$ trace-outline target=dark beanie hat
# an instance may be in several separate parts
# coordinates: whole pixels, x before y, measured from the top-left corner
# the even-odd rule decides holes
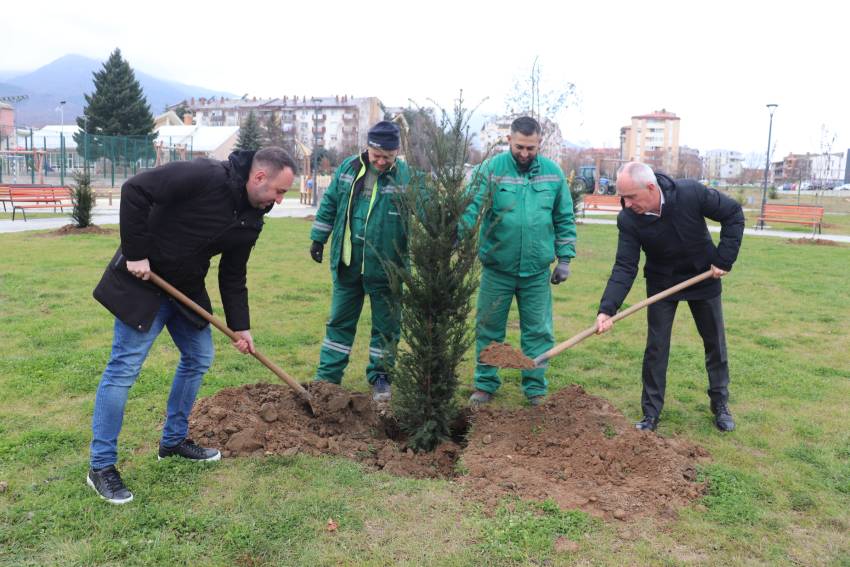
[[[372,147],[390,151],[398,149],[400,144],[400,132],[398,126],[392,122],[384,120],[377,123],[368,131],[368,145]]]

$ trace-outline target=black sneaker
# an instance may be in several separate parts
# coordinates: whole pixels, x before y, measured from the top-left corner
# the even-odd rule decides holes
[[[546,396],[544,395],[539,395],[535,396],[528,397],[528,401],[530,405],[534,407],[542,405],[545,401]]]
[[[221,454],[218,450],[197,446],[191,439],[187,438],[176,446],[168,447],[164,446],[160,443],[158,455],[158,461],[175,455],[192,461],[203,462],[220,460]]]
[[[654,431],[657,429],[658,421],[658,417],[648,416],[644,416],[644,418],[639,422],[635,424],[635,429],[643,431]]]
[[[133,500],[133,495],[127,488],[122,480],[118,471],[113,464],[104,468],[98,470],[90,469],[87,475],[87,483],[91,488],[95,490],[100,497],[110,503],[118,505],[127,503]]]
[[[391,390],[390,383],[385,374],[379,374],[374,382],[371,386],[372,398],[375,402],[387,402],[391,400]]]
[[[735,430],[735,422],[728,408],[727,402],[716,402],[712,401],[710,405],[712,413],[715,415],[715,425],[720,431],[729,432]]]

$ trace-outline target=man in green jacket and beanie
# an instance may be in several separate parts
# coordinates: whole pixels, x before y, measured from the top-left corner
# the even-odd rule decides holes
[[[330,259],[333,288],[331,312],[320,352],[320,360],[315,379],[340,384],[348,362],[365,296],[369,294],[372,314],[372,326],[369,351],[369,363],[366,371],[374,401],[389,401],[391,394],[387,369],[392,365],[391,357],[400,336],[400,314],[392,303],[388,277],[382,261],[401,266],[407,257],[407,225],[398,202],[409,179],[409,170],[404,162],[397,159],[400,142],[399,128],[392,122],[380,121],[368,131],[368,148],[360,154],[349,157],[339,166],[323,198],[311,231],[312,243],[310,253],[314,261],[322,263],[325,242],[332,236]]]
[[[476,359],[491,342],[504,342],[510,304],[515,296],[519,310],[522,351],[533,359],[554,345],[551,284],[558,285],[570,276],[570,261],[575,255],[576,235],[573,206],[568,186],[560,167],[550,160],[538,154],[542,132],[537,121],[529,117],[521,117],[513,121],[508,139],[511,150],[486,160],[473,174],[470,190],[477,193],[464,215],[461,228],[472,226],[479,213],[484,214],[481,225],[479,257],[483,265],[476,315]],[[487,404],[500,385],[497,368],[479,362],[476,367],[471,405]],[[531,404],[540,405],[547,393],[545,367],[522,371],[522,390]],[[550,266],[557,258],[557,264],[550,275]]]

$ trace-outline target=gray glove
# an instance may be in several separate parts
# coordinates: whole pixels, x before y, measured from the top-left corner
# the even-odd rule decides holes
[[[323,257],[323,252],[324,244],[318,241],[313,241],[310,250],[310,254],[313,260],[318,263],[322,263]]]
[[[561,260],[555,268],[552,274],[550,281],[553,285],[557,285],[567,280],[570,274],[570,266],[569,261]]]

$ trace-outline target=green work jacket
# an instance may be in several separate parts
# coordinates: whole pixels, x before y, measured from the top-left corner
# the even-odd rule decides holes
[[[379,175],[370,204],[364,230],[362,273],[365,287],[374,289],[387,286],[388,277],[381,260],[400,266],[405,265],[407,254],[407,221],[399,201],[410,179],[408,166],[403,160],[397,160],[391,168]],[[330,265],[333,281],[336,282],[341,264],[346,265],[346,241],[351,242],[351,208],[355,200],[354,191],[361,191],[368,165],[367,152],[347,158],[336,170],[329,186],[324,195],[311,230],[310,239],[324,243],[331,237]]]
[[[472,227],[479,214],[483,215],[480,232],[479,258],[485,267],[522,277],[538,274],[547,269],[554,260],[568,261],[575,256],[576,234],[573,205],[567,182],[561,170],[553,161],[538,155],[527,171],[521,172],[510,152],[505,152],[487,160],[473,171],[468,190],[475,192],[475,196],[465,212],[459,228]]]

